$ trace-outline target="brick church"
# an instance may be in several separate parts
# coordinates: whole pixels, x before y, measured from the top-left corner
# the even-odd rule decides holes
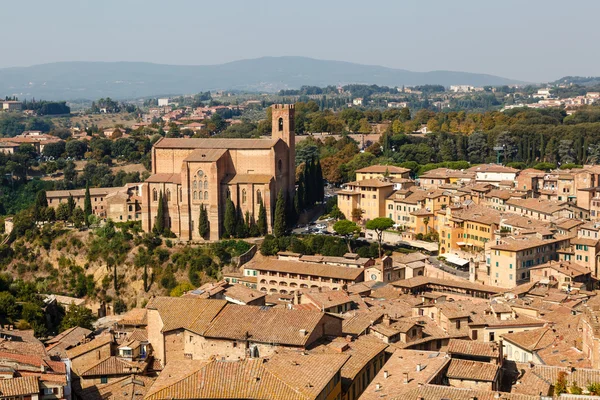
[[[157,215],[160,193],[164,195],[165,224],[182,240],[200,240],[199,227],[200,207],[206,205],[210,227],[210,240],[218,240],[223,231],[223,222],[227,197],[237,206],[239,205],[243,214],[247,211],[257,220],[261,199],[265,206],[270,231],[272,226],[277,195],[281,189],[292,199],[295,188],[295,154],[294,105],[272,105],[272,137],[268,139],[163,138],[156,142],[152,149],[152,174],[141,186],[141,218],[143,231],[151,231]]]

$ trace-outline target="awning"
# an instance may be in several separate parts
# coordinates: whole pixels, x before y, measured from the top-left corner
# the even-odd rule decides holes
[[[457,242],[457,245],[460,246],[465,246],[468,244],[465,242]]]
[[[444,257],[445,257],[447,262],[460,266],[464,266],[469,264],[469,260],[464,259],[452,254],[445,254]]]

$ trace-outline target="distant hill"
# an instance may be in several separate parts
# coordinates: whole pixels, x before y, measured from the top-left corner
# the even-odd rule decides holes
[[[576,84],[584,86],[595,86],[600,84],[600,77],[591,77],[571,76],[567,76],[550,83],[557,85],[563,85]]]
[[[107,96],[118,99],[174,94],[190,94],[208,90],[237,90],[275,92],[281,89],[294,89],[304,85],[320,86],[356,83],[393,86],[435,84],[448,85],[461,84],[477,86],[510,84],[518,81],[491,75],[461,72],[443,71],[419,72],[338,61],[319,60],[302,57],[264,57],[255,59],[242,60],[218,65],[188,66],[167,65],[137,62],[63,62],[37,65],[29,67],[17,67],[0,69],[0,96],[16,95],[20,98],[33,98],[52,100],[94,99]]]

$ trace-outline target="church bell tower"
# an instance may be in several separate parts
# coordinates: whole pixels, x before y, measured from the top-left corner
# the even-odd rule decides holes
[[[295,114],[295,109],[293,104],[275,104],[271,107],[272,115],[272,139],[280,138],[287,144],[288,150],[288,158],[287,181],[288,191],[289,195],[293,196],[295,187],[295,124],[294,118]]]

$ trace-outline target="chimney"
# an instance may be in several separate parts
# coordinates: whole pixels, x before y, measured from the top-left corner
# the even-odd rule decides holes
[[[383,318],[383,324],[386,326],[390,326],[390,318],[388,314],[385,314]]]
[[[409,376],[407,372],[404,372],[403,375],[403,382],[404,384],[408,384],[409,382]]]
[[[420,363],[416,365],[416,371],[418,372],[422,371],[423,368],[421,364]]]
[[[306,336],[307,332],[306,329],[301,329],[299,330],[300,336]]]
[[[378,383],[376,385],[376,390],[381,390],[381,385],[382,384]]]
[[[384,372],[384,379],[387,379],[389,377],[389,373],[386,369]]]
[[[353,341],[353,337],[350,335],[346,335],[345,340],[347,341],[345,342],[351,343]]]

